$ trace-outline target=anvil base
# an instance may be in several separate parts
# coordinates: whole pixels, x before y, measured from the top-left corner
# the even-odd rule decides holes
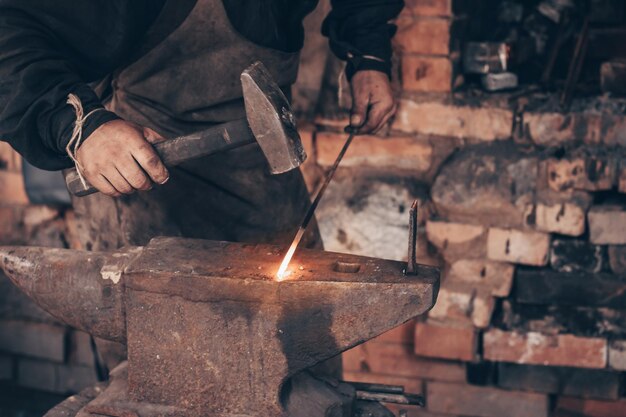
[[[133,401],[130,397],[128,391],[128,381],[127,362],[124,362],[110,373],[111,379],[108,386],[101,386],[91,387],[76,395],[69,398],[48,412],[44,417],[190,417],[189,412],[180,408],[144,402]],[[292,379],[292,391],[286,407],[289,416],[298,417],[308,417],[312,414],[329,417],[393,417],[393,413],[379,403],[356,400],[354,388],[350,385],[329,379],[322,379],[315,377],[306,371]],[[215,415],[211,417],[240,417],[236,414],[225,414]]]

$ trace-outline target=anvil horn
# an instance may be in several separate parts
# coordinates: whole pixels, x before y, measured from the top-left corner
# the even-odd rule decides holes
[[[124,343],[126,339],[125,311],[123,297],[122,269],[136,253],[137,248],[124,252],[111,253],[91,252],[52,248],[30,247],[0,247],[0,266],[13,283],[45,310],[58,319],[71,326],[85,331],[95,336]]]

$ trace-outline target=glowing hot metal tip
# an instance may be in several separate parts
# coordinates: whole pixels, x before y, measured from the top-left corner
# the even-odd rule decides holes
[[[292,258],[304,233],[305,229],[304,228],[300,228],[297,233],[279,268],[277,274],[277,280],[280,281],[286,279],[289,274],[287,269]]]

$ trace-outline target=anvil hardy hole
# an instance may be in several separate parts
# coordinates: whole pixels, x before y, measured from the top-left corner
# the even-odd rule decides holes
[[[346,273],[356,273],[360,271],[361,265],[357,263],[353,263],[340,261],[338,261],[334,264],[333,269],[335,272]]]

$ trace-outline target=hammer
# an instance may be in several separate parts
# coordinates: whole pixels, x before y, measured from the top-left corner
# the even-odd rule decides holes
[[[186,161],[239,147],[257,142],[266,158],[272,174],[284,173],[300,166],[307,157],[301,143],[289,102],[279,87],[261,62],[256,62],[241,73],[241,81],[246,114],[245,118],[217,125],[205,130],[155,144],[154,148],[164,164],[171,167]],[[67,170],[65,177],[68,190],[74,195],[82,197],[99,191],[88,183],[85,188],[78,174],[77,169]]]

